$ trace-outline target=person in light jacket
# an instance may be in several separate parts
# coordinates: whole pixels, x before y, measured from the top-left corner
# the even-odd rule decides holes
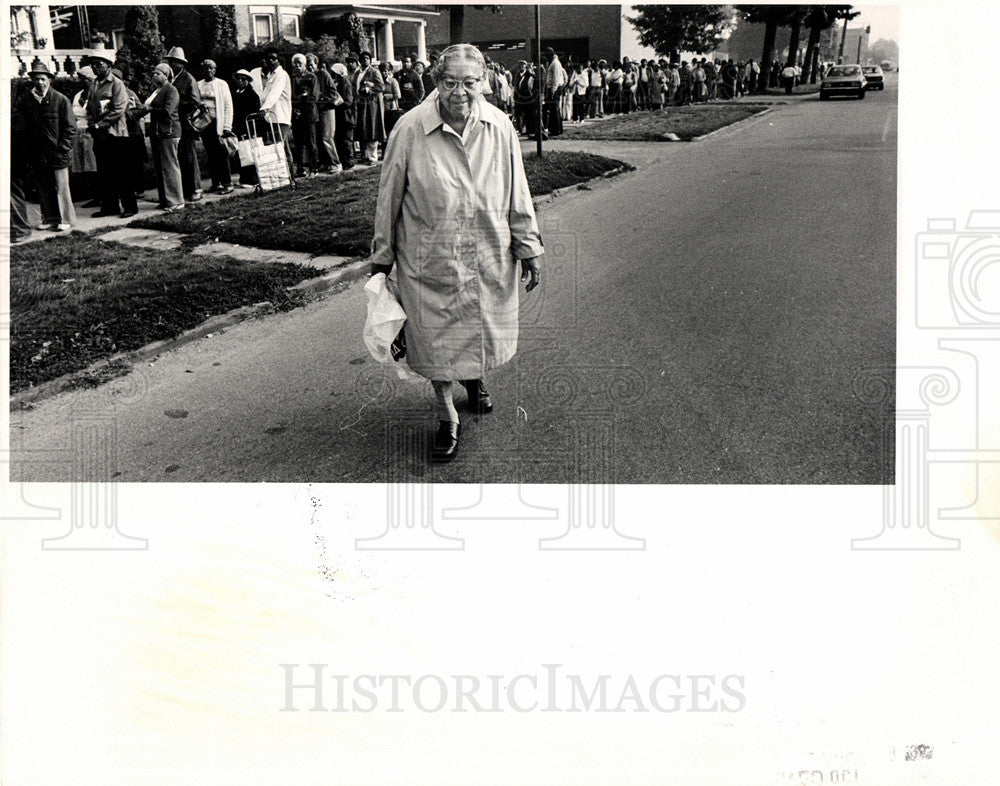
[[[225,194],[233,191],[229,159],[229,152],[222,139],[233,134],[233,101],[229,85],[223,80],[216,77],[217,67],[213,60],[207,59],[202,62],[204,77],[198,84],[202,102],[205,108],[213,114],[215,121],[201,132],[200,136],[206,151],[212,183],[212,191]]]
[[[509,361],[516,351],[518,327],[518,278],[532,291],[539,282],[537,260],[543,249],[516,132],[508,116],[482,98],[487,63],[479,50],[466,43],[445,48],[435,66],[436,92],[400,118],[389,140],[378,189],[371,274],[392,274],[407,320],[403,329],[407,362],[412,370],[433,382],[439,421],[430,456],[432,461],[450,461],[456,457],[460,434],[459,416],[454,400],[454,381],[467,389],[469,411],[485,414],[494,408],[482,380],[486,372]]]
[[[152,75],[156,89],[143,107],[150,116],[147,128],[152,145],[152,155],[159,199],[159,207],[168,212],[174,212],[184,207],[182,179],[178,156],[178,148],[182,131],[178,110],[180,94],[171,83],[172,72],[169,65],[163,62],[154,68]]]

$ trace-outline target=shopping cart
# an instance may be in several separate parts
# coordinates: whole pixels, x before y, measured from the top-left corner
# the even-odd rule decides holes
[[[281,135],[281,130],[277,123],[266,121],[258,115],[246,118],[251,156],[258,180],[256,188],[257,193],[287,186],[295,187],[294,171]],[[264,133],[258,133],[258,120],[262,123]]]

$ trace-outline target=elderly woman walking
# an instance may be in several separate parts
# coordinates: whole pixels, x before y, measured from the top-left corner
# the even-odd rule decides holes
[[[436,397],[439,425],[431,448],[431,461],[451,461],[457,453],[460,434],[459,415],[454,400],[454,381],[467,389],[469,411],[486,414],[494,408],[483,383],[484,373],[509,361],[516,351],[518,327],[518,275],[530,293],[540,279],[535,259],[544,253],[521,156],[517,133],[507,116],[482,98],[487,63],[478,49],[465,43],[445,48],[433,69],[438,93],[402,116],[390,137],[381,175],[375,221],[372,274],[394,272],[399,299],[408,317],[403,329],[408,363],[415,372],[431,380]]]

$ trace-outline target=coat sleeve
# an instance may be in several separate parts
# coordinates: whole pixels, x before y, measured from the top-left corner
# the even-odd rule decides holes
[[[397,128],[393,134],[389,136],[379,183],[371,261],[373,268],[380,268],[382,272],[388,273],[396,262],[396,247],[395,228],[399,218],[407,182],[407,162],[414,125],[407,128]]]
[[[124,117],[128,104],[128,96],[123,83],[117,79],[112,82],[112,96],[100,121],[110,126],[115,125]]]
[[[222,80],[218,80],[217,101],[222,106],[218,107],[219,111],[219,117],[222,122],[222,132],[231,132],[233,123],[233,103],[231,91],[227,83]]]
[[[76,122],[70,99],[66,98],[60,102],[59,115],[59,137],[57,148],[61,158],[68,156],[73,147],[76,130]]]
[[[512,124],[508,122],[506,132],[511,164],[512,181],[511,186],[511,198],[508,219],[511,236],[511,249],[516,259],[528,259],[537,257],[544,253],[544,249],[524,168],[520,145],[517,135]]]

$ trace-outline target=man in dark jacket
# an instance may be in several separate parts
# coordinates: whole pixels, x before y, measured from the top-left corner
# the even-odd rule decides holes
[[[353,143],[356,118],[355,97],[347,67],[342,63],[335,63],[329,68],[335,80],[337,89],[343,101],[336,109],[335,145],[341,165],[345,171],[354,167],[354,160]]]
[[[31,173],[24,155],[13,155],[11,159],[10,190],[11,209],[10,214],[11,243],[15,243],[30,237],[32,231],[29,220],[26,195],[28,191]],[[11,150],[26,150],[28,146],[28,134],[24,115],[16,110],[12,113],[11,124]],[[15,108],[21,97],[15,93]],[[20,88],[20,94],[28,93],[28,88]],[[18,90],[18,85],[15,81],[11,88]]]
[[[186,69],[187,63],[183,49],[179,47],[173,47],[164,58],[170,66],[174,76],[172,82],[179,95],[178,112],[181,124],[181,139],[178,150],[178,155],[181,172],[185,202],[197,201],[202,199],[201,176],[195,144],[201,134],[191,124],[190,117],[193,112],[202,107],[201,93],[196,80]]]
[[[16,111],[21,114],[24,124],[27,158],[34,174],[41,206],[43,225],[39,229],[49,228],[55,231],[70,230],[76,218],[69,187],[69,173],[70,157],[76,130],[76,123],[70,100],[50,87],[52,75],[45,64],[36,59],[29,74],[33,89],[21,94]]]
[[[402,67],[395,77],[400,86],[401,96],[399,103],[401,111],[405,113],[419,104],[425,96],[424,86],[420,75],[413,69],[413,56],[407,55],[402,58]]]

